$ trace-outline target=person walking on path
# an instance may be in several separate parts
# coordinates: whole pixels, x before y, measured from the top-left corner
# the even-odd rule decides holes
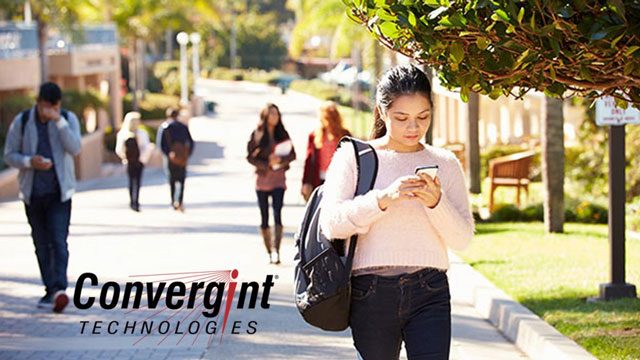
[[[319,127],[309,134],[307,148],[302,184],[302,188],[301,193],[305,200],[308,200],[313,190],[318,186],[324,183],[327,170],[340,139],[344,136],[351,136],[350,132],[342,126],[342,118],[338,110],[336,103],[332,101],[327,101],[321,105],[319,112],[320,122]]]
[[[285,173],[289,168],[289,164],[297,157],[288,133],[285,129],[279,109],[275,104],[270,103],[260,111],[260,119],[255,130],[251,134],[247,147],[247,160],[255,167],[256,179],[256,191],[261,218],[260,232],[270,259],[270,263],[280,264],[280,246],[283,234],[283,227],[281,217],[284,195],[286,188],[286,180]],[[272,242],[271,230],[269,226],[269,197],[271,197],[275,227],[274,236]]]
[[[420,143],[430,126],[433,109],[430,84],[425,74],[415,66],[396,66],[385,73],[377,86],[374,131],[369,142],[374,148],[380,162],[374,188],[364,195],[354,198],[357,170],[353,150],[348,147],[337,149],[327,173],[319,222],[323,233],[330,239],[347,239],[353,234],[359,234],[353,261],[350,324],[355,347],[361,360],[398,359],[403,340],[409,359],[448,359],[451,340],[451,307],[447,271],[449,264],[447,248],[459,250],[470,244],[474,231],[474,221],[470,210],[464,176],[459,162],[450,151]],[[416,167],[439,166],[436,176],[416,172]]]
[[[150,157],[152,149],[148,134],[144,130],[139,128],[141,116],[139,112],[130,112],[125,115],[122,126],[117,135],[115,151],[122,161],[127,167],[130,201],[130,208],[136,212],[140,211],[139,196],[142,175],[144,168]]]
[[[80,126],[76,115],[71,112],[61,109],[62,92],[59,86],[50,81],[40,86],[35,106],[17,115],[11,124],[7,134],[4,152],[4,159],[8,165],[19,169],[19,195],[25,206],[26,215],[31,228],[31,232],[42,281],[45,287],[45,295],[38,301],[38,308],[52,308],[54,312],[62,312],[70,300],[65,292],[67,285],[67,270],[69,254],[67,241],[71,212],[71,199],[76,183],[74,164],[74,156],[79,154],[81,150]]]
[[[187,126],[179,121],[179,110],[171,108],[167,110],[168,120],[161,125],[158,131],[156,141],[164,156],[165,169],[168,171],[171,194],[171,203],[174,209],[179,211],[184,212],[183,200],[188,159],[194,151],[195,145]]]

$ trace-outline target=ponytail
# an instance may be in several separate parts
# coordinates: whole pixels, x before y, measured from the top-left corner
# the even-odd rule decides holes
[[[380,113],[379,107],[375,105],[373,113],[374,117],[374,124],[369,138],[371,140],[380,138],[386,135],[386,125]]]

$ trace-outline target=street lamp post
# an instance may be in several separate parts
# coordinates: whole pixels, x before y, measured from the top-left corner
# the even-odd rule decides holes
[[[196,92],[196,87],[200,76],[199,53],[199,48],[198,46],[201,40],[201,35],[198,33],[191,33],[189,38],[192,45],[192,61],[193,83],[193,87],[194,95]]]
[[[187,73],[187,45],[189,41],[189,35],[185,32],[181,32],[177,34],[176,39],[180,46],[180,68],[181,90],[181,94],[180,101],[181,105],[186,106],[188,103],[188,96]]]

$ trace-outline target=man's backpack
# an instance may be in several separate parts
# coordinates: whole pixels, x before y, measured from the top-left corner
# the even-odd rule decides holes
[[[326,238],[320,229],[319,222],[323,192],[322,184],[313,191],[306,206],[304,218],[296,236],[296,244],[298,248],[298,252],[295,258],[296,263],[295,272],[295,301],[298,309],[306,322],[323,330],[340,331],[348,328],[351,296],[351,285],[350,281],[352,265],[357,239],[357,235],[351,236],[347,255],[343,257],[343,251],[338,247],[344,240],[331,240]],[[378,160],[374,149],[370,145],[358,140],[345,136],[340,142],[340,146],[349,142],[353,146],[356,156],[358,178],[355,196],[363,195],[373,188],[377,174]]]
[[[127,160],[127,162],[131,164],[138,163],[140,158],[140,150],[138,145],[137,138],[134,136],[126,139],[124,143],[125,156]]]
[[[169,146],[169,153],[168,158],[170,163],[176,166],[181,167],[185,167],[187,166],[190,150],[190,146],[187,144],[178,141],[174,142],[172,141],[170,131],[168,127],[164,129],[163,134],[166,134],[167,139]]]

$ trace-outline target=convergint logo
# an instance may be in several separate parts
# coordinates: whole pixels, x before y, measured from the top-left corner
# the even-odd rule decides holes
[[[129,276],[137,280],[122,284],[112,281],[108,281],[101,284],[96,274],[88,272],[81,274],[76,283],[73,299],[75,307],[81,310],[85,310],[97,307],[106,310],[125,310],[123,319],[80,321],[80,335],[137,335],[134,345],[158,335],[164,335],[158,343],[162,343],[172,335],[177,336],[177,346],[190,334],[193,338],[194,345],[200,336],[208,336],[208,346],[215,337],[219,336],[221,342],[224,335],[253,335],[258,331],[259,323],[254,320],[245,321],[233,320],[230,315],[233,310],[255,309],[258,305],[263,309],[270,309],[269,296],[277,275],[267,275],[262,283],[256,281],[238,282],[238,270],[232,270],[135,275]],[[148,317],[139,317],[140,311],[151,311]],[[99,291],[99,296],[90,296],[86,290]],[[237,294],[237,301],[233,301]]]

